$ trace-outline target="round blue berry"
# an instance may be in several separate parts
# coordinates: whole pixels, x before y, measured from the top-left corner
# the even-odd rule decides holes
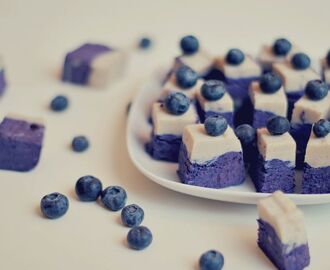
[[[88,139],[84,136],[76,136],[72,141],[72,149],[76,152],[81,152],[85,151],[89,147],[89,143]]]
[[[264,74],[260,79],[260,86],[261,90],[265,93],[270,94],[277,92],[282,86],[282,81],[280,77],[280,76],[275,73],[271,72]]]
[[[180,46],[182,50],[183,53],[188,55],[193,54],[197,52],[199,48],[199,43],[198,39],[194,36],[190,35],[183,37],[180,42]]]
[[[328,66],[330,66],[330,49],[327,54],[326,59]]]
[[[309,57],[309,56],[304,53],[297,53],[293,55],[291,59],[291,63],[294,68],[298,70],[304,70],[310,67],[311,61]]]
[[[171,114],[176,115],[181,115],[188,111],[190,104],[190,100],[187,96],[182,93],[178,92],[174,92],[176,93],[171,93],[166,97],[164,102],[166,110]]]
[[[42,198],[40,204],[41,210],[44,216],[50,219],[55,219],[60,217],[64,215],[67,211],[69,207],[69,202],[66,196],[62,194],[56,192],[47,195]]]
[[[207,134],[211,136],[218,136],[223,134],[226,130],[228,126],[227,120],[224,117],[220,116],[211,116],[205,119],[204,126]]]
[[[143,226],[136,226],[138,227],[134,227],[128,232],[127,239],[128,243],[131,248],[136,250],[140,250],[144,249],[150,245],[152,241],[153,237],[151,232],[147,227]]]
[[[256,141],[256,129],[251,126],[247,124],[241,124],[243,125],[239,125],[235,130],[235,133],[238,138],[242,144],[243,145],[249,145]]]
[[[102,184],[100,180],[92,176],[88,175],[86,176],[80,177],[76,183],[75,190],[78,197],[81,201],[96,201],[100,195],[102,191]]]
[[[327,84],[324,82],[320,80],[312,80],[308,82],[305,88],[305,93],[308,98],[316,101],[321,100],[327,96],[328,94],[329,89]]]
[[[226,62],[231,65],[239,65],[244,61],[245,57],[244,53],[239,49],[230,49],[226,56]]]
[[[50,107],[53,111],[58,112],[64,111],[68,106],[69,102],[67,97],[62,95],[59,95],[55,97],[51,100]]]
[[[282,38],[275,40],[275,41],[272,48],[274,54],[278,56],[286,56],[288,54],[292,47],[292,44],[288,40],[284,38]]]
[[[151,39],[147,37],[143,37],[139,42],[139,48],[143,49],[147,49],[151,47],[152,43]]]
[[[330,121],[323,119],[321,119],[313,125],[313,133],[314,133],[316,137],[323,137],[327,136],[330,132]]]
[[[206,100],[213,101],[221,99],[224,95],[226,91],[225,87],[223,82],[216,80],[209,80],[204,83],[201,88],[201,92],[203,96]]]
[[[188,66],[182,66],[178,68],[175,74],[177,84],[183,89],[187,89],[193,87],[197,82],[198,78],[198,74]]]
[[[224,264],[224,259],[223,255],[219,252],[215,250],[210,250],[202,254],[201,258],[200,256],[199,265],[201,270],[220,270],[223,268]]]
[[[122,210],[121,215],[121,219],[124,225],[131,227],[139,226],[142,222],[144,218],[144,212],[142,208],[135,204],[130,204],[132,205],[125,206]]]
[[[281,135],[289,131],[290,127],[290,123],[287,118],[280,116],[275,116],[268,119],[266,126],[267,124],[267,128],[270,134],[275,135]]]
[[[110,186],[103,190],[101,194],[101,200],[105,206],[107,208],[113,211],[117,211],[121,209],[125,206],[127,198],[127,196],[126,192],[122,187],[118,186]]]

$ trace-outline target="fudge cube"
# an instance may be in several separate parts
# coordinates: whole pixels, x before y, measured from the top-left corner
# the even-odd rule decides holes
[[[42,124],[6,117],[0,124],[0,169],[16,171],[28,171],[34,168],[38,163],[40,156],[44,134],[44,127]]]
[[[62,80],[68,82],[81,85],[88,85],[101,88],[106,86],[108,82],[121,77],[125,69],[127,57],[125,53],[118,50],[116,50],[104,45],[87,43],[68,53],[65,58],[62,76]]]
[[[245,179],[245,171],[242,150],[240,142],[236,137],[232,129],[229,126],[221,136],[209,136],[206,132],[203,124],[193,124],[185,127],[183,134],[182,143],[179,156],[179,165],[178,174],[182,182],[186,184],[212,188],[222,188],[241,184]]]
[[[302,211],[296,207],[296,205],[280,191],[277,191],[268,197],[260,200],[257,205],[259,217],[258,222],[258,245],[264,253],[279,270],[302,270],[310,264],[310,259],[309,248],[304,223],[304,217]]]
[[[2,63],[2,59],[0,57],[0,96],[4,94],[6,86],[5,73],[5,71]]]

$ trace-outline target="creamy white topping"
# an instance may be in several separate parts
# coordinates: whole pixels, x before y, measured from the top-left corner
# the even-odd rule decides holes
[[[189,159],[197,163],[203,163],[207,161],[211,160],[228,152],[234,151],[235,152],[241,152],[241,145],[239,141],[235,135],[233,130],[229,126],[223,135],[217,136],[211,136],[206,133],[205,129],[203,124],[195,124],[186,126],[183,133],[183,142],[186,147],[188,154]]]
[[[286,117],[288,108],[287,99],[283,87],[280,88],[277,92],[270,94],[265,93],[261,90],[260,85],[258,81],[255,81],[250,84],[249,90],[249,94],[253,105],[256,110],[266,111],[271,112],[279,116],[283,116]]]
[[[284,161],[289,161],[295,164],[296,144],[294,140],[288,132],[281,135],[272,136],[265,127],[257,130],[258,144],[258,148],[259,152],[263,157],[265,161],[269,161],[274,159],[278,159]]]
[[[311,68],[309,68],[305,70],[298,70],[294,69],[289,61],[285,61],[284,63],[275,63],[273,66],[274,71],[280,75],[282,79],[284,84],[284,88],[287,93],[304,90],[305,87],[308,81],[318,79],[320,79],[320,76]]]
[[[89,85],[99,88],[102,88],[106,86],[108,82],[116,80],[122,76],[125,70],[127,61],[127,53],[120,51],[108,51],[110,52],[103,53],[99,55],[92,61],[91,66],[91,72],[89,78],[89,82],[88,80]]]
[[[322,68],[323,66],[324,77],[325,81],[329,84],[330,84],[330,68],[328,64],[327,63],[326,59],[323,59],[321,62]]]
[[[324,99],[317,101],[316,101],[310,99],[306,96],[304,96],[297,101],[294,106],[292,117],[292,123],[308,123],[312,124],[323,118],[327,119],[330,115],[330,94],[328,94]]]
[[[198,52],[190,55],[183,55],[177,58],[179,58],[179,59],[183,64],[188,66],[198,73],[200,74],[204,74],[206,72],[213,66],[214,62],[214,57],[213,57],[209,54],[203,50],[200,49]]]
[[[307,237],[305,229],[304,221],[304,217],[302,211],[295,205],[293,201],[286,197],[282,191],[276,191],[270,196],[266,198],[259,200],[257,206],[260,219],[266,222],[272,226],[282,243],[288,245],[286,252],[287,254],[293,249],[304,244],[307,244]]]
[[[297,47],[293,45],[291,49],[287,55],[285,56],[278,56],[273,53],[272,46],[270,45],[265,45],[261,47],[261,48],[258,55],[258,59],[261,63],[268,64],[277,63],[281,63],[290,58],[292,55],[293,54],[299,51]]]
[[[330,166],[330,135],[329,133],[326,137],[320,138],[316,137],[314,133],[312,131],[308,142],[306,150],[305,161],[307,163],[311,166],[315,168],[324,167]]]
[[[206,100],[202,94],[201,91],[201,87],[197,92],[196,96],[199,103],[202,108],[205,112],[210,111],[222,113],[220,112],[231,112],[234,110],[234,106],[233,101],[229,94],[226,92],[222,98],[218,100],[212,101]]]
[[[191,104],[187,112],[181,115],[173,115],[167,112],[165,108],[163,107],[161,103],[154,103],[152,107],[152,119],[154,127],[154,131],[155,135],[159,135],[170,134],[181,136],[183,132],[184,127],[190,124],[196,123],[198,117],[194,107]]]
[[[242,78],[257,77],[261,75],[261,68],[249,55],[245,55],[245,58],[243,62],[239,65],[229,65],[226,61],[224,56],[223,56],[216,58],[215,65],[218,69],[222,71],[227,78],[231,78],[235,79]]]

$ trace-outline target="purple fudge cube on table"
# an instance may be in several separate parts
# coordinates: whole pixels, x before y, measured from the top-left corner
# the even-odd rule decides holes
[[[25,121],[6,117],[0,124],[0,169],[18,171],[28,171],[34,168],[38,163],[40,156],[44,134],[44,126],[40,124]]]
[[[302,211],[297,208],[295,204],[280,191],[277,191],[269,197],[262,199],[258,202],[258,211],[259,215],[258,224],[258,246],[279,270],[302,270],[310,264],[310,259],[309,248],[304,223],[304,219]]]

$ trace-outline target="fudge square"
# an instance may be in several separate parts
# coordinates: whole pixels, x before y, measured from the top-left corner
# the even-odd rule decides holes
[[[127,58],[126,54],[122,51],[116,50],[104,45],[98,44],[87,43],[68,53],[65,58],[62,76],[62,80],[65,81],[81,85],[88,85],[96,87],[105,87],[109,81],[115,80],[123,75],[126,66]]]
[[[302,270],[310,264],[310,259],[309,248],[304,223],[304,217],[302,211],[296,207],[296,205],[280,191],[277,191],[268,197],[260,200],[257,205],[259,215],[258,224],[258,245],[264,253],[279,270]]]
[[[44,127],[42,124],[6,117],[0,124],[0,169],[16,171],[28,171],[34,168],[38,163],[40,156],[44,134]]]
[[[229,126],[222,135],[216,136],[211,136],[206,133],[205,128],[203,124],[193,124],[185,127],[183,134],[182,143],[179,156],[179,165],[178,174],[182,182],[186,184],[212,188],[222,188],[241,184],[245,179],[245,171],[242,150],[240,143],[233,131]]]

